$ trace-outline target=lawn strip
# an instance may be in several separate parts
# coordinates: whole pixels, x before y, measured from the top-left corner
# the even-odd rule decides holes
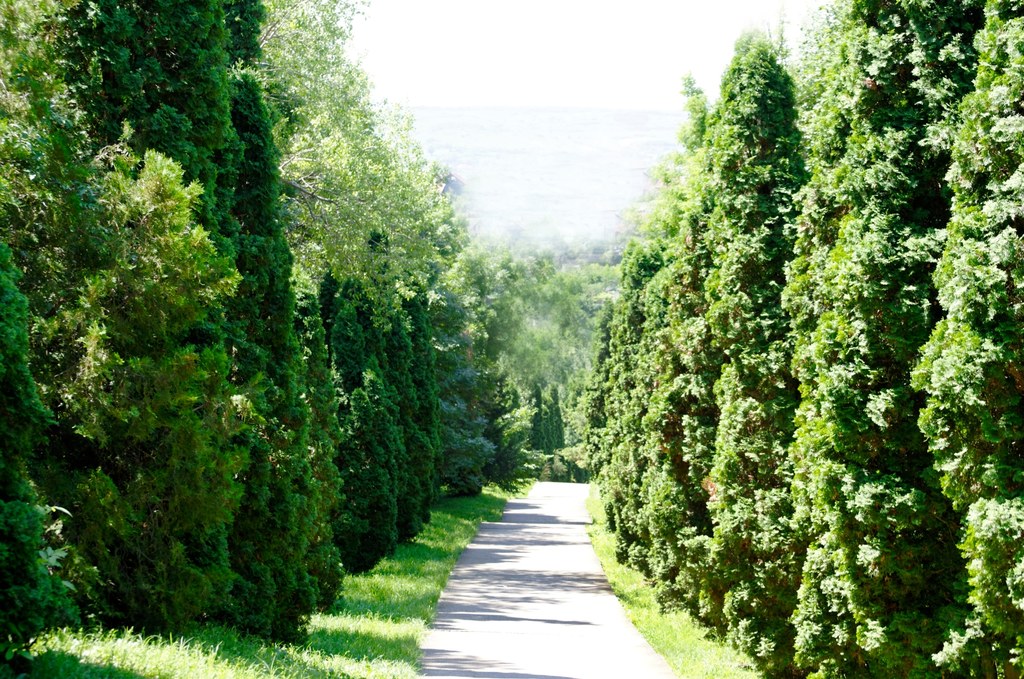
[[[615,537],[608,529],[603,506],[597,495],[596,484],[592,484],[591,493],[586,505],[595,522],[588,529],[592,543],[612,588],[633,624],[657,652],[663,656],[678,677],[688,679],[754,679],[758,676],[747,659],[743,655],[726,644],[710,637],[708,632],[682,611],[662,611],[656,600],[653,590],[640,573],[615,561]]]

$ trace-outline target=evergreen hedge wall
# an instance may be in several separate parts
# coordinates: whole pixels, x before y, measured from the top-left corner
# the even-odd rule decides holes
[[[755,35],[740,40],[717,102],[707,109],[695,95],[681,157],[672,162],[647,227],[649,246],[630,246],[622,266],[622,291],[600,345],[582,407],[588,428],[584,436],[620,546],[619,555],[652,577],[666,605],[684,607],[746,652],[766,676],[964,676],[1019,677],[1024,626],[1017,589],[1021,565],[1020,416],[1018,254],[1022,220],[1022,12],[1020,2],[876,2],[841,0],[827,10],[805,52],[794,83],[778,45]]]
[[[447,443],[466,427],[484,428],[475,414],[442,415],[442,403],[457,391],[440,358],[441,318],[452,336],[466,335],[471,320],[454,299],[446,305],[441,279],[464,245],[465,234],[446,198],[436,192],[436,171],[367,99],[364,75],[336,54],[314,65],[336,96],[312,97],[301,72],[268,67],[267,59],[303,59],[310,46],[334,48],[347,10],[323,3],[324,22],[298,25],[265,55],[267,10],[261,0],[42,2],[14,0],[0,4],[0,241],[0,418],[0,654],[16,656],[45,627],[75,620],[75,603],[89,620],[154,632],[182,632],[201,620],[217,620],[270,639],[301,642],[309,615],[336,602],[344,572],[365,570],[420,531],[442,486],[441,471],[461,452]],[[317,145],[319,168],[299,181],[282,173],[290,149],[330,121],[331,142]],[[302,199],[312,195],[325,204],[360,204],[359,213],[318,212],[319,230],[303,229]],[[321,255],[346,237],[365,240],[366,261],[338,261]],[[480,399],[497,389],[471,372],[464,384],[467,397]],[[56,505],[66,512],[43,538],[47,510],[36,505]],[[295,8],[271,3],[279,17]],[[480,475],[469,490],[477,493],[487,478]]]

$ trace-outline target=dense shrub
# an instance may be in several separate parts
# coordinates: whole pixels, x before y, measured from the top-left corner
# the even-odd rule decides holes
[[[232,579],[225,539],[242,491],[237,476],[244,465],[246,452],[230,442],[237,430],[237,395],[228,382],[229,360],[223,345],[194,345],[193,332],[218,313],[238,285],[230,260],[218,254],[207,232],[192,222],[192,208],[200,190],[197,185],[182,186],[182,168],[157,152],[149,152],[140,167],[129,159],[116,158],[101,187],[109,262],[82,281],[78,301],[64,305],[50,327],[78,343],[80,350],[62,356],[67,375],[53,375],[49,390],[59,420],[36,470],[50,502],[67,508],[73,515],[65,521],[64,536],[73,547],[72,560],[81,596],[88,601],[88,609],[106,619],[151,629],[179,628],[207,611],[226,594]]]
[[[823,676],[934,676],[937,671],[931,656],[941,649],[945,626],[955,614],[956,574],[964,567],[956,551],[956,519],[940,490],[931,455],[916,422],[923,398],[911,388],[910,373],[937,317],[931,276],[949,214],[949,198],[941,182],[950,162],[945,140],[949,116],[969,87],[974,62],[969,46],[981,14],[973,2],[878,3],[858,0],[839,1],[807,63],[808,134],[810,181],[803,195],[796,248],[785,299],[796,331],[794,367],[802,395],[791,453],[795,467],[794,494],[798,517],[809,543],[795,615],[797,662]]]
[[[43,519],[45,514],[27,477],[27,467],[33,448],[51,417],[42,404],[28,366],[28,304],[15,285],[19,275],[13,265],[11,253],[5,244],[0,243],[0,664],[21,654],[40,631],[51,625],[71,622],[73,616],[62,581],[50,574],[40,552],[43,548]]]
[[[790,495],[792,468],[786,451],[792,437],[797,390],[789,369],[792,352],[788,319],[780,307],[786,264],[792,253],[793,196],[804,181],[793,82],[782,63],[780,51],[763,36],[751,33],[737,44],[736,53],[723,78],[720,98],[708,119],[706,130],[707,183],[715,199],[707,234],[711,265],[705,284],[707,327],[726,360],[714,388],[719,417],[710,482],[714,494],[709,504],[714,524],[708,589],[711,599],[722,599],[724,625],[733,644],[747,653],[764,673],[773,676],[793,675],[793,630],[788,620],[795,606],[803,549],[791,531],[792,505]]]
[[[934,278],[945,314],[922,351],[922,360],[915,376],[917,385],[929,393],[920,421],[941,476],[943,490],[957,511],[961,522],[960,548],[968,567],[962,574],[968,606],[963,619],[950,626],[940,662],[951,670],[974,676],[1019,676],[1024,643],[1024,612],[1020,605],[1024,512],[1022,395],[1024,391],[1021,286],[1022,259],[1024,131],[1020,126],[1024,106],[1024,7],[1017,3],[992,0],[986,6],[986,25],[975,40],[980,54],[974,92],[964,99],[953,151],[954,165],[948,176],[954,193],[953,210],[944,251]]]

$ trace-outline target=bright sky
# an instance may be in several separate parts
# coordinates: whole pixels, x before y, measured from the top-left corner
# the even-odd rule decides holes
[[[732,55],[734,42],[746,28],[764,28],[776,33],[783,18],[789,47],[799,47],[799,29],[810,13],[828,0],[369,0],[369,7],[355,25],[354,54],[361,57],[378,97],[407,106],[521,106],[619,108],[654,110],[679,110],[683,104],[679,92],[682,75],[691,72],[708,95],[716,96],[721,74]]]

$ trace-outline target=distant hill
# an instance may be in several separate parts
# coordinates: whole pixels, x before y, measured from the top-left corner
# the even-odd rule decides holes
[[[415,108],[415,133],[431,158],[449,167],[463,183],[464,205],[474,232],[519,241],[563,241],[574,243],[611,240],[621,226],[621,215],[652,186],[647,171],[676,146],[677,132],[683,120],[683,113],[576,109],[447,108]]]

